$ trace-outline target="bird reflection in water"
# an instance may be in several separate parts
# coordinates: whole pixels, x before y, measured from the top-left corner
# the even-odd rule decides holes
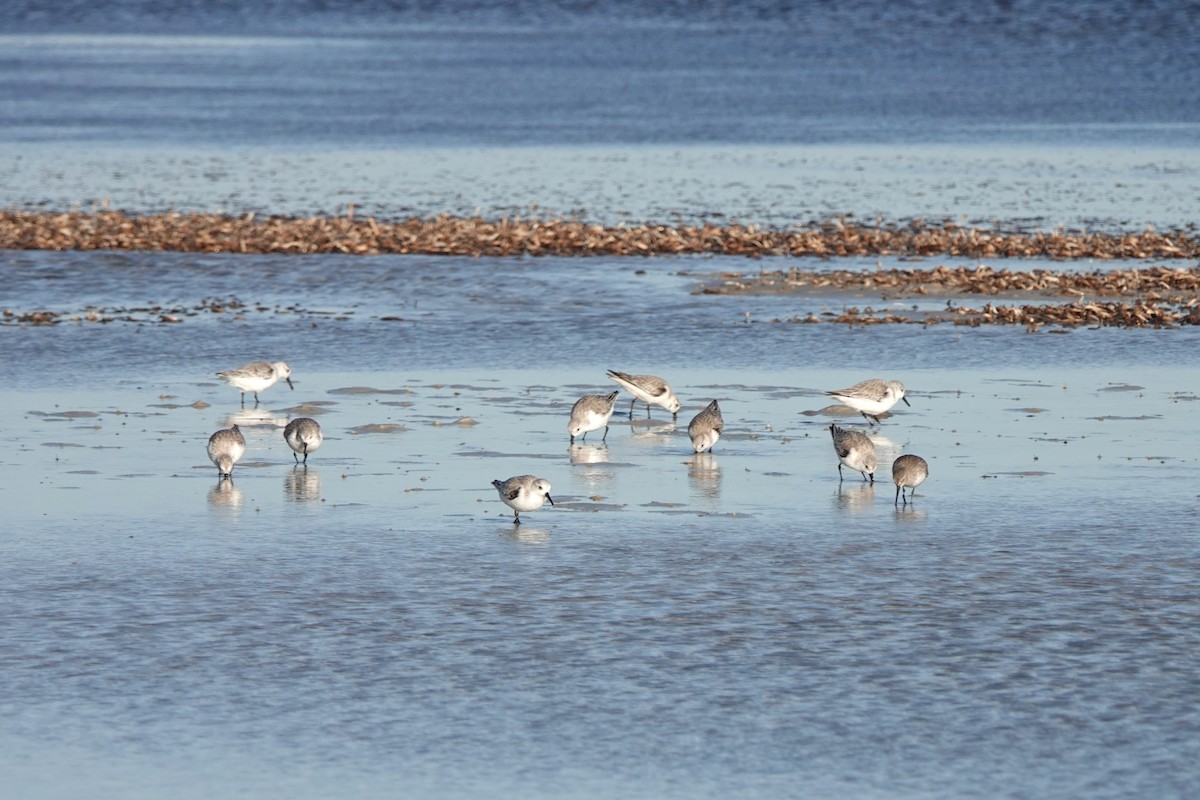
[[[227,427],[236,424],[241,428],[264,427],[283,428],[288,422],[287,417],[280,417],[263,408],[243,408],[227,416],[225,423]]]
[[[550,538],[550,533],[548,529],[536,528],[525,525],[514,525],[500,530],[500,536],[511,540],[529,544],[545,544],[549,542]]]
[[[599,444],[578,444],[569,445],[569,458],[572,466],[581,465],[606,463],[611,460],[607,446]]]
[[[207,497],[209,505],[215,508],[239,509],[244,501],[244,494],[241,490],[236,488],[232,479],[228,477],[222,477],[209,491]]]
[[[843,509],[854,512],[860,512],[869,510],[875,502],[875,487],[873,483],[860,482],[848,483],[840,482],[834,496],[836,506]]]
[[[712,500],[718,500],[720,496],[722,475],[719,464],[715,456],[710,452],[694,454],[686,463],[688,467],[688,476],[694,488],[703,496]]]
[[[286,499],[293,502],[311,502],[320,498],[321,490],[321,479],[319,471],[301,464],[296,466],[284,477],[284,490]]]
[[[568,452],[570,463],[575,468],[571,473],[572,480],[584,494],[596,493],[610,484],[615,477],[615,470],[609,465],[611,461],[607,446],[577,443],[569,446]]]
[[[674,420],[668,421],[640,418],[635,418],[629,422],[634,441],[641,445],[657,445],[669,443],[670,435],[677,431],[677,424]]]

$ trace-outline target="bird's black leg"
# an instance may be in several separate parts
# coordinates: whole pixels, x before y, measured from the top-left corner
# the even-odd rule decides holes
[[[839,462],[838,466],[839,474],[839,482],[842,482],[843,478],[842,467],[841,463]]]
[[[901,494],[902,494],[902,487],[899,485],[897,485],[896,495],[894,505],[899,506]]]
[[[605,431],[602,437],[602,443],[606,441],[606,437],[608,432],[608,425],[605,426]]]
[[[636,398],[631,399],[631,404],[629,414],[629,418],[632,419],[633,417],[633,413],[636,401]]]

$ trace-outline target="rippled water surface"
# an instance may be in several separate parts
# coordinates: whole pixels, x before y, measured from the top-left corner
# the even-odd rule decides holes
[[[808,324],[849,307],[923,311],[944,303],[864,294],[725,296],[695,292],[724,270],[910,267],[914,262],[857,260],[363,258],[0,251],[0,387],[0,776],[12,797],[833,798],[1187,798],[1200,782],[1200,631],[1196,331]],[[955,220],[1032,228],[1194,228],[1199,194],[1196,3],[618,3],[254,3],[9,3],[0,42],[0,206],[296,214],[565,214],[600,221],[744,221],[781,227],[840,214]],[[621,402],[609,430],[570,447],[565,424],[575,397],[611,389],[605,369],[662,374],[684,400],[678,421]],[[823,394],[871,376],[903,379],[911,403],[871,428]],[[260,358],[289,360],[296,389],[275,385],[245,407],[214,373]],[[880,455],[875,484],[837,473],[829,422],[868,430]],[[515,525],[489,481],[528,472],[550,480],[554,502]],[[249,446],[231,481],[219,481],[204,451],[209,434],[237,422]],[[901,452],[926,457],[931,473],[912,505],[897,507],[888,468]],[[319,419],[327,438],[306,466],[297,466],[280,433],[299,414]],[[685,426],[714,397],[727,423],[714,454],[692,455]],[[1023,262],[1015,266],[1089,270],[1125,264]],[[53,326],[18,321],[37,310],[61,315]]]
[[[859,299],[734,298],[690,293],[717,261],[336,259],[124,254],[8,254],[11,302],[73,312],[98,303],[118,320],[0,327],[7,354],[0,459],[4,473],[3,762],[27,794],[319,796],[673,796],[1187,796],[1197,777],[1197,486],[1194,332],[1085,330],[1033,334],[1002,328],[806,325],[771,320]],[[876,484],[838,475],[827,424],[866,425],[822,394],[873,374],[905,380],[911,402],[870,432],[881,459]],[[663,373],[685,401],[678,422],[621,401],[609,433],[569,447],[565,420],[576,396],[607,389],[608,368]],[[256,357],[288,358],[296,387],[273,386],[247,407],[212,373]],[[528,472],[550,479],[555,502],[514,525],[489,481]],[[203,449],[209,433],[236,421],[249,443],[232,481],[220,482]],[[903,451],[925,456],[932,472],[911,506],[896,508],[888,467]],[[720,400],[728,429],[711,456],[691,454],[685,425],[712,397]],[[318,418],[328,438],[306,467],[296,466],[281,427],[298,414]],[[202,298],[242,296],[243,313],[194,311]],[[176,303],[181,323],[161,323],[151,307]]]

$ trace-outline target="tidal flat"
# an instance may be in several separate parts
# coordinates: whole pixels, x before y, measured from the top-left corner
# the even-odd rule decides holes
[[[1197,533],[1196,330],[785,324],[788,315],[841,309],[847,298],[708,294],[697,289],[734,264],[704,259],[486,259],[9,251],[10,302],[144,307],[241,296],[244,307],[179,317],[0,326],[8,360],[0,404],[6,560],[5,770],[30,786],[52,769],[57,789],[97,785],[111,797],[234,788],[258,796],[329,796],[350,780],[363,796],[387,796],[400,783],[417,796],[665,796],[821,796],[1186,795],[1196,768]],[[607,368],[663,375],[684,401],[677,421],[620,398],[610,429],[570,446],[565,424],[576,396],[610,390]],[[903,379],[910,401],[874,427],[824,394],[870,376]],[[257,358],[288,359],[296,389],[277,383],[247,407],[214,373]],[[875,485],[837,473],[829,422],[869,431],[880,457]],[[551,481],[555,503],[513,521],[489,481],[530,472]],[[248,448],[231,481],[219,481],[203,450],[209,433],[237,422]],[[712,398],[720,400],[727,427],[713,454],[692,454],[685,425]],[[888,467],[903,452],[924,456],[931,471],[911,505],[896,507]],[[281,430],[296,415],[319,420],[327,440],[305,467],[296,465]]]

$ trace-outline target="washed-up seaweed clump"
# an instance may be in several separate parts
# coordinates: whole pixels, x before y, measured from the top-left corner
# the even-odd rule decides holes
[[[1200,241],[1187,231],[1120,233],[1075,231],[1029,232],[979,229],[946,222],[866,225],[841,219],[781,230],[740,224],[679,226],[644,224],[597,225],[575,220],[514,218],[494,220],[440,216],[389,221],[354,216],[299,218],[269,216],[180,213],[133,215],[117,211],[51,213],[12,210],[0,212],[0,248],[52,250],[151,250],[218,253],[337,253],[371,255],[388,253],[481,256],[618,256],[674,254],[712,254],[754,257],[953,256],[976,258],[1119,259],[1187,259],[1200,257]]]

